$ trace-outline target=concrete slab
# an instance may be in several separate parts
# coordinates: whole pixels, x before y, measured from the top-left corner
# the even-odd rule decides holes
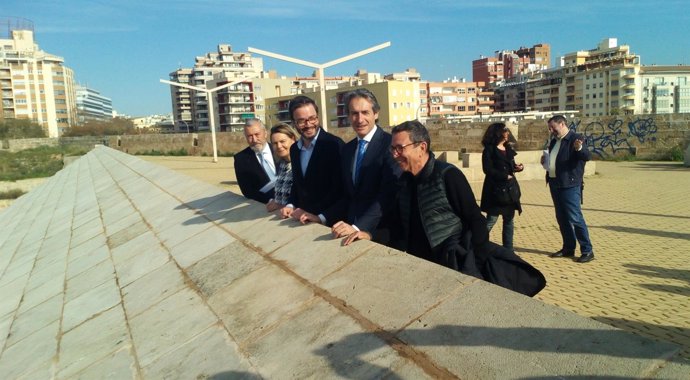
[[[45,367],[57,353],[57,338],[59,326],[59,322],[55,321],[12,345],[6,346],[0,359],[0,372],[4,378],[11,379],[19,378],[24,375]]]
[[[232,378],[258,378],[258,374],[251,364],[243,355],[224,329],[217,326],[213,326],[171,352],[159,358],[143,369],[143,375],[147,378],[157,379],[169,378],[194,379],[207,378],[211,379]]]
[[[229,285],[234,281],[241,278],[267,264],[259,254],[248,248],[241,242],[236,241],[221,249],[196,263],[187,269],[187,274],[199,289],[205,297],[210,298],[219,290]]]
[[[62,331],[67,332],[87,320],[121,303],[119,289],[115,280],[107,280],[101,284],[69,301],[65,302],[62,323]]]
[[[185,287],[185,278],[175,263],[169,262],[145,275],[123,288],[122,292],[126,311],[129,318],[134,317],[152,307],[163,299],[176,293]]]
[[[131,346],[127,325],[121,306],[116,306],[85,322],[62,336],[60,346],[60,352],[57,364],[57,378],[72,378],[79,372],[108,357],[114,353]]]
[[[320,281],[319,286],[341,300],[377,325],[388,330],[395,330],[403,328],[443,300],[451,295],[460,288],[473,284],[479,280],[397,251],[383,248],[367,252],[342,269]],[[435,281],[428,281],[431,277]]]
[[[131,332],[135,344],[140,366],[146,367],[160,357],[180,347],[188,341],[218,322],[215,316],[196,293],[188,289],[183,289],[163,300],[137,316],[129,320]]]
[[[313,291],[292,277],[273,266],[264,266],[245,276],[236,280],[226,287],[218,291],[208,299],[208,303],[222,320],[229,332],[240,344],[261,335],[268,329],[280,321],[300,311],[308,301],[314,297]]]

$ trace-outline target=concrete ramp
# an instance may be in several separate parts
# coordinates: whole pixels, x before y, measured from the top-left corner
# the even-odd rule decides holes
[[[97,147],[0,213],[0,376],[4,379],[193,378],[413,378],[549,378],[553,377],[688,378],[690,366],[677,359],[678,346],[637,336],[367,241],[342,248],[325,227],[284,221],[266,213],[262,205],[106,147]]]

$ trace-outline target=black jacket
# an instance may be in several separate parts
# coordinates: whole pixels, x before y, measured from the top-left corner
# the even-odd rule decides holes
[[[301,208],[313,214],[320,214],[330,207],[341,198],[342,191],[341,162],[340,150],[344,144],[342,139],[323,130],[320,130],[310,159],[305,174],[302,173],[301,165],[300,150],[297,143],[293,144],[290,149],[292,168],[293,182],[289,202],[296,208]]]
[[[591,153],[587,148],[585,144],[585,138],[571,130],[561,139],[561,144],[556,159],[556,183],[557,187],[562,188],[581,186],[583,181],[585,163],[591,159]],[[582,149],[579,152],[575,150],[573,144],[576,139],[583,141]],[[548,152],[551,152],[556,142],[556,139],[552,139],[549,144]],[[549,181],[548,170],[546,173],[546,180]]]
[[[485,175],[481,196],[480,209],[490,215],[497,215],[506,209],[513,208],[521,213],[522,209],[519,200],[508,206],[499,205],[494,194],[494,189],[498,186],[506,185],[508,182],[507,178],[509,174],[514,177],[515,157],[518,153],[507,143],[504,156],[495,145],[487,146],[484,148],[482,156],[482,168]],[[517,183],[517,179],[513,178],[513,182]]]
[[[241,191],[244,196],[262,203],[267,203],[274,195],[273,189],[265,193],[259,191],[262,187],[268,183],[270,179],[259,162],[254,151],[249,146],[234,156],[234,168],[237,181]]]

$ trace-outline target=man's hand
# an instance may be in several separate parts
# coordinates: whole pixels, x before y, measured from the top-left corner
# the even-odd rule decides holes
[[[266,205],[267,212],[272,212],[279,209],[283,208],[284,205],[278,203],[273,200],[270,200]]]
[[[520,172],[524,170],[524,166],[521,162],[520,164],[516,164],[514,170],[516,172]],[[543,160],[543,155],[542,158]]]
[[[290,217],[294,219],[299,221],[301,217],[306,211],[300,208],[295,208],[290,215]]]
[[[573,147],[574,147],[576,151],[580,151],[582,149],[583,141],[578,139],[575,139],[573,143]]]
[[[334,237],[334,238],[338,238],[348,236],[356,232],[358,232],[355,228],[348,224],[342,221],[338,221],[340,222],[335,223],[332,228],[332,233]]]
[[[290,218],[294,211],[294,209],[295,208],[286,206],[287,207],[283,207],[280,211],[280,214],[283,219],[285,219]]]
[[[362,231],[356,231],[345,238],[342,242],[343,246],[346,246],[358,240],[371,240],[371,236],[369,233]]]
[[[311,222],[320,223],[322,223],[321,222],[320,218],[316,215],[306,212],[304,212],[300,215],[299,220],[302,224],[306,224]]]

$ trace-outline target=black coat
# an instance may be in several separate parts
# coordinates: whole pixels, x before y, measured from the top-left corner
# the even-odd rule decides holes
[[[383,215],[392,204],[398,189],[397,183],[401,170],[390,153],[391,135],[379,127],[369,143],[362,161],[357,183],[353,183],[353,170],[355,154],[358,149],[358,138],[354,138],[343,147],[341,154],[341,162],[342,180],[344,189],[343,196],[338,202],[324,213],[329,225],[342,220],[354,224],[361,230],[372,234],[378,226]]]
[[[292,168],[293,182],[289,202],[296,208],[300,208],[317,215],[322,213],[340,199],[342,194],[341,160],[340,152],[344,142],[340,138],[320,129],[305,175],[302,174],[301,165],[300,150],[297,143],[293,144],[290,149]]]
[[[265,193],[258,191],[271,180],[270,179],[259,162],[254,151],[248,147],[234,156],[234,167],[237,181],[241,191],[244,196],[265,204],[275,195],[273,189]]]
[[[480,209],[490,215],[498,215],[507,209],[514,209],[521,213],[522,211],[521,205],[519,200],[511,205],[504,206],[499,205],[494,194],[494,189],[500,185],[506,185],[508,182],[507,177],[510,175],[515,176],[515,162],[514,157],[518,154],[511,146],[507,144],[504,156],[495,145],[487,146],[484,148],[482,156],[482,168],[485,175],[481,196]],[[517,185],[517,178],[512,179]]]

